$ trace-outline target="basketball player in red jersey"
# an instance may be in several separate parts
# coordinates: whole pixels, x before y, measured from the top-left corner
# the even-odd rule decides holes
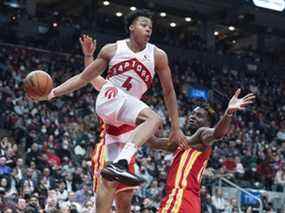
[[[172,143],[169,143],[167,139],[154,138],[147,143],[153,148],[170,151],[175,153],[173,161],[168,173],[166,188],[166,195],[162,201],[159,209],[159,213],[201,213],[200,194],[200,185],[203,172],[207,165],[212,150],[211,147],[214,141],[224,137],[228,132],[233,115],[237,111],[245,109],[245,107],[252,103],[255,98],[254,94],[251,93],[242,98],[238,98],[240,92],[240,88],[231,99],[225,112],[220,121],[216,124],[214,128],[209,128],[213,125],[214,111],[207,105],[197,106],[191,113],[189,122],[191,129],[192,136],[188,138],[188,142],[191,148],[184,150],[182,150]]]
[[[140,146],[152,137],[162,123],[161,118],[144,103],[139,100],[151,85],[156,70],[160,80],[164,94],[165,103],[169,114],[172,126],[170,136],[170,141],[175,142],[186,148],[187,144],[186,138],[179,127],[178,114],[176,96],[166,53],[149,42],[152,31],[152,24],[151,17],[147,11],[143,10],[137,10],[128,16],[126,20],[126,26],[130,35],[128,39],[118,41],[112,44],[108,44],[103,47],[95,60],[79,74],[69,79],[58,87],[54,88],[48,96],[49,100],[55,97],[64,95],[70,93],[79,89],[98,77],[108,66],[108,80],[102,87],[97,97],[96,106],[96,112],[103,120],[107,124],[117,127],[126,125],[135,127],[132,136],[113,163],[108,165],[102,170],[101,174],[106,178],[130,185],[139,185],[144,180],[128,172],[128,165]],[[126,131],[122,129],[119,131]]]
[[[93,168],[93,178],[94,190],[96,193],[96,212],[100,213],[111,212],[113,200],[115,200],[117,213],[123,213],[131,211],[131,203],[134,192],[134,190],[138,188],[138,186],[129,186],[108,181],[100,178],[100,176],[96,175],[102,168],[105,162],[110,162],[114,160],[122,149],[127,141],[132,134],[134,127],[130,126],[126,128],[127,131],[122,132],[118,131],[123,127],[116,127],[104,124],[103,123],[100,134],[101,141],[97,144],[92,156]],[[93,55],[95,51],[96,47],[96,42],[90,37],[84,34],[80,39],[82,49],[84,56],[84,63],[86,67],[93,62]],[[104,84],[106,79],[99,77],[91,82],[95,89],[99,91]],[[134,158],[129,165],[129,171],[134,172],[135,160]]]

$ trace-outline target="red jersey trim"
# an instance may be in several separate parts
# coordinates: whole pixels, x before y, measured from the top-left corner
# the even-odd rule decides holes
[[[118,136],[122,134],[126,133],[134,129],[136,127],[128,125],[125,124],[118,127],[113,126],[111,125],[107,125],[106,123],[106,133],[114,136]]]
[[[94,149],[92,153],[92,166],[93,184],[93,189],[95,193],[96,191],[97,193],[100,182],[100,177],[99,173],[102,168],[103,168],[105,161],[104,157],[105,149],[105,124],[102,123],[101,125],[99,138],[99,142]]]

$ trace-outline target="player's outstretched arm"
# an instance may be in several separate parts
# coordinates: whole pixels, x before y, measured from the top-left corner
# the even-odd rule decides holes
[[[94,53],[96,49],[97,44],[95,40],[91,37],[85,34],[79,38],[80,43],[82,48],[82,51],[84,55],[84,63],[85,67],[86,67],[91,64],[94,60]],[[102,76],[98,76],[98,77],[92,80],[91,82],[94,88],[98,91],[100,91],[101,87],[106,83],[106,81]]]
[[[245,96],[241,98],[239,98],[239,96],[241,91],[242,90],[238,89],[230,100],[228,104],[228,106],[224,114],[217,124],[216,124],[214,128],[201,128],[197,131],[199,135],[201,143],[208,144],[210,144],[216,140],[217,140],[225,136],[228,132],[232,119],[234,113],[238,111],[244,110],[248,105],[252,104],[256,96],[252,93],[250,93]]]
[[[112,48],[110,44],[106,44],[101,50],[96,59],[79,74],[72,77],[62,84],[52,90],[48,97],[49,100],[55,97],[62,96],[77,90],[84,86],[100,75],[101,72],[106,69],[108,62],[112,55]]]
[[[175,142],[184,149],[188,148],[186,137],[180,129],[179,124],[179,119],[177,103],[176,95],[173,84],[172,79],[171,72],[169,67],[168,60],[166,53],[160,49],[156,48],[155,53],[156,70],[158,74],[164,94],[164,99],[168,112],[171,122],[172,127],[171,130],[170,137],[170,141]]]

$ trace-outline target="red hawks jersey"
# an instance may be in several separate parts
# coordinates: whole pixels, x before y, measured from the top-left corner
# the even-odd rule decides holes
[[[189,190],[198,196],[200,196],[200,185],[203,172],[207,165],[212,150],[210,146],[207,146],[205,151],[201,152],[196,149],[192,148],[185,150],[178,149],[175,154],[172,164],[168,172],[167,183],[166,187],[167,193],[177,193]]]
[[[136,97],[140,99],[145,92],[151,87],[152,82],[155,72],[154,70],[155,66],[154,57],[155,45],[148,43],[147,44],[145,49],[141,51],[136,53],[131,50],[127,45],[127,40],[120,40],[116,42],[117,48],[115,54],[112,58],[109,63],[109,67],[107,79],[115,86],[120,88],[131,95]]]

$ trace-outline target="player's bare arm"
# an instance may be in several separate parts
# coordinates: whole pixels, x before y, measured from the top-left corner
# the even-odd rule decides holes
[[[214,128],[204,127],[199,128],[192,136],[188,137],[188,142],[189,146],[202,150],[206,144],[211,145],[215,141],[224,137],[228,132],[232,119],[234,113],[238,111],[243,110],[255,100],[255,96],[252,92],[248,94],[242,98],[238,98],[241,91],[239,88],[229,102],[228,106],[224,114]],[[152,137],[147,143],[151,148],[158,149],[166,151],[173,152],[177,149],[177,145],[172,145],[168,139],[162,138]]]
[[[175,152],[178,146],[176,143],[172,143],[168,138],[159,138],[154,136],[145,143],[152,149],[162,150],[168,152]]]
[[[80,43],[82,48],[82,51],[84,55],[84,63],[85,67],[86,67],[91,64],[94,60],[94,53],[96,49],[96,40],[95,40],[91,37],[85,34],[79,38]],[[92,80],[91,82],[94,87],[98,92],[106,82],[106,81],[102,76],[98,76],[98,77]]]
[[[176,95],[173,84],[170,68],[168,62],[168,58],[166,53],[162,50],[158,48],[156,48],[155,53],[155,67],[159,77],[164,94],[164,99],[171,122],[172,128],[171,126],[170,141],[178,143],[181,147],[185,149],[188,148],[187,143],[186,137],[180,129],[179,124],[179,119],[177,103]]]
[[[224,114],[214,128],[200,128],[197,132],[199,133],[200,139],[203,144],[211,144],[215,141],[222,138],[228,133],[232,119],[234,113],[238,111],[244,110],[248,105],[252,104],[256,96],[252,93],[250,93],[245,96],[241,98],[239,98],[239,96],[241,91],[242,90],[238,89],[230,100],[228,104],[228,106]]]
[[[52,90],[48,97],[48,99],[52,99],[52,98],[68,94],[81,88],[85,86],[86,85],[101,74],[107,67],[109,61],[114,53],[114,45],[116,44],[106,44],[101,50],[96,59],[79,74],[72,77],[62,84]]]

